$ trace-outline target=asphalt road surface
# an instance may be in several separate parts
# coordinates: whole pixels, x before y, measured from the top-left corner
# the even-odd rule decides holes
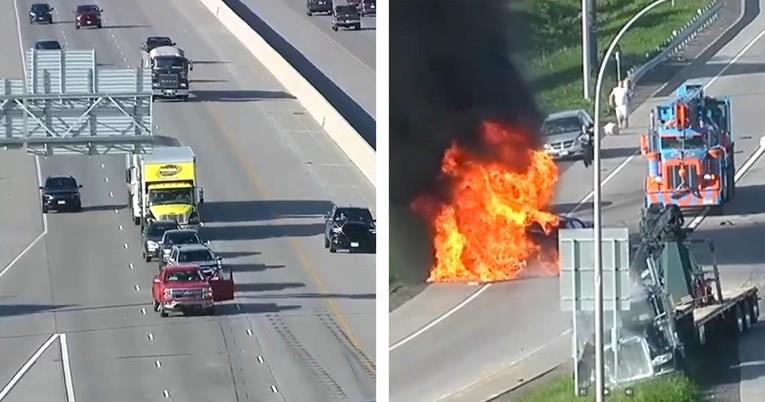
[[[349,30],[335,32],[330,29],[330,17],[322,14],[306,16],[305,0],[274,0],[270,1],[240,0],[301,53],[358,104],[374,119],[376,113],[376,83],[375,76],[376,44],[376,18],[372,16],[362,17],[362,31]],[[345,0],[338,0],[335,5],[345,4]]]
[[[398,402],[426,400],[477,401],[524,382],[562,362],[570,354],[569,316],[559,311],[558,277],[493,284],[487,287],[440,285],[430,287],[391,314],[391,400]],[[760,117],[765,89],[765,38],[752,43],[765,28],[765,17],[760,15],[724,46],[708,61],[683,71],[687,79],[708,83],[709,95],[731,97],[737,168],[757,149],[763,132]],[[702,222],[697,232],[718,241],[717,254],[724,287],[738,285],[748,281],[765,288],[762,247],[755,243],[763,229],[754,225],[764,219],[762,199],[765,194],[761,160],[742,179],[726,216],[710,218]],[[652,98],[631,115],[632,129],[620,136],[605,139],[603,154],[603,221],[605,226],[626,226],[636,229],[643,200],[642,182],[647,171],[646,161],[636,154],[639,143],[638,134],[647,129],[649,109],[665,98]],[[562,176],[556,208],[565,211],[576,209],[577,216],[591,220],[592,208],[592,172],[579,163],[567,168]],[[754,401],[764,388],[761,349],[763,330],[759,327],[741,340],[741,394],[750,396],[744,401]],[[423,332],[422,328],[448,311],[447,317]]]
[[[0,154],[0,330],[0,384],[4,387],[47,338],[56,333],[67,333],[67,357],[54,342],[6,395],[8,401],[67,401],[62,366],[70,366],[74,392],[78,401],[153,401],[163,399],[182,401],[300,401],[371,400],[375,398],[374,255],[330,254],[322,245],[322,216],[334,202],[374,207],[374,189],[292,96],[197,2],[139,0],[131,2],[104,0],[100,4],[104,10],[104,29],[74,29],[72,11],[78,2],[71,0],[55,2],[54,25],[30,25],[23,20],[32,2],[19,0],[23,48],[30,48],[35,41],[56,39],[67,49],[95,49],[100,65],[116,68],[135,67],[139,61],[139,46],[147,35],[170,34],[196,63],[192,73],[194,97],[187,102],[157,102],[154,109],[155,133],[176,137],[197,153],[200,182],[205,189],[202,234],[233,268],[237,289],[236,301],[220,307],[216,316],[162,317],[152,311],[150,285],[157,264],[142,262],[138,229],[131,222],[124,179],[124,156],[56,156],[39,160],[41,175],[72,174],[83,184],[83,213],[52,213],[41,219],[35,158],[9,151]],[[13,0],[0,1],[0,72],[2,77],[21,78],[22,72]]]

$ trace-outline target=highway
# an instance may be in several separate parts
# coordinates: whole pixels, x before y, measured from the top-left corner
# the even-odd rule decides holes
[[[334,202],[374,207],[374,189],[291,95],[196,1],[103,0],[104,28],[74,30],[72,11],[78,3],[73,0],[55,2],[55,25],[28,25],[24,19],[32,1],[17,0],[22,23],[18,34],[13,0],[0,1],[0,50],[5,57],[0,62],[0,77],[22,78],[18,36],[26,50],[39,40],[57,39],[67,49],[95,49],[101,66],[119,68],[137,67],[140,45],[147,35],[170,35],[196,63],[191,76],[195,98],[185,102],[157,102],[154,109],[155,133],[175,137],[197,153],[200,182],[205,190],[202,235],[234,270],[237,300],[218,309],[217,315],[161,318],[152,311],[150,285],[157,264],[142,262],[139,230],[131,222],[124,179],[124,155],[40,157],[40,175],[73,174],[83,185],[83,213],[52,213],[41,219],[36,159],[10,150],[0,154],[0,259],[0,381],[4,387],[47,338],[56,332],[68,335],[66,357],[55,342],[7,393],[7,401],[66,401],[67,395],[62,366],[70,367],[73,390],[78,401],[213,401],[354,401],[375,399],[375,255],[330,254],[322,245],[323,216]]]
[[[376,18],[372,16],[362,17],[362,31],[332,31],[330,27],[330,17],[322,14],[310,16],[306,15],[305,0],[276,0],[272,1],[238,0],[244,4],[296,49],[360,106],[366,113],[375,118],[376,93],[375,74],[376,52],[375,40],[376,36]],[[345,0],[339,0],[336,5],[345,4]]]
[[[529,380],[565,360],[570,353],[569,316],[559,311],[558,277],[547,277],[482,286],[452,285],[433,285],[392,313],[390,369],[391,401],[402,402],[425,400],[476,401]],[[730,97],[733,106],[732,125],[737,148],[736,165],[738,169],[758,147],[763,131],[759,116],[765,94],[765,39],[765,17],[759,15],[707,62],[694,64],[682,72],[687,78],[707,83],[709,95]],[[754,225],[763,220],[763,162],[759,160],[741,180],[736,195],[725,216],[705,219],[696,231],[719,242],[716,252],[724,287],[738,285],[748,281],[765,289],[762,248],[753,242],[764,230]],[[603,221],[605,226],[626,226],[636,230],[643,201],[642,181],[648,169],[645,160],[635,155],[639,143],[638,134],[648,127],[648,111],[664,98],[654,97],[631,114],[631,130],[621,136],[605,138],[603,153]],[[563,171],[555,207],[565,212],[575,210],[578,217],[592,220],[592,171],[578,163]],[[758,331],[741,339],[741,396],[748,395],[743,401],[755,401],[764,389],[761,346],[763,333],[761,325]]]

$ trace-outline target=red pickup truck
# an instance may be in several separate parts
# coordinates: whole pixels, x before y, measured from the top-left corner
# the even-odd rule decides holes
[[[215,303],[234,299],[234,283],[232,273],[228,267],[223,267],[207,279],[198,266],[192,265],[164,266],[155,276],[153,280],[152,291],[154,310],[159,312],[162,317],[167,317],[169,312],[178,311],[184,313],[194,310],[201,310],[210,315],[214,314]]]

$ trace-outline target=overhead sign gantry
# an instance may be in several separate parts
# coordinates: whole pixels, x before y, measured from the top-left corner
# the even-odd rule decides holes
[[[97,63],[95,50],[43,50],[29,49],[26,55],[24,79],[0,78],[0,148],[23,148],[33,155],[71,154],[88,155],[114,153],[150,153],[153,140],[151,71],[140,68],[126,69],[113,69],[101,68]]]

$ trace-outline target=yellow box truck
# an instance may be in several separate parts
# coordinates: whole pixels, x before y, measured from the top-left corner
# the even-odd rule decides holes
[[[201,221],[198,206],[203,203],[203,190],[198,183],[196,169],[196,158],[192,149],[187,146],[164,146],[154,148],[151,154],[136,154],[127,156],[127,165],[126,180],[128,184],[131,210],[132,210],[134,223],[143,227],[148,222],[155,220],[173,220],[179,223],[180,227],[198,229]]]

